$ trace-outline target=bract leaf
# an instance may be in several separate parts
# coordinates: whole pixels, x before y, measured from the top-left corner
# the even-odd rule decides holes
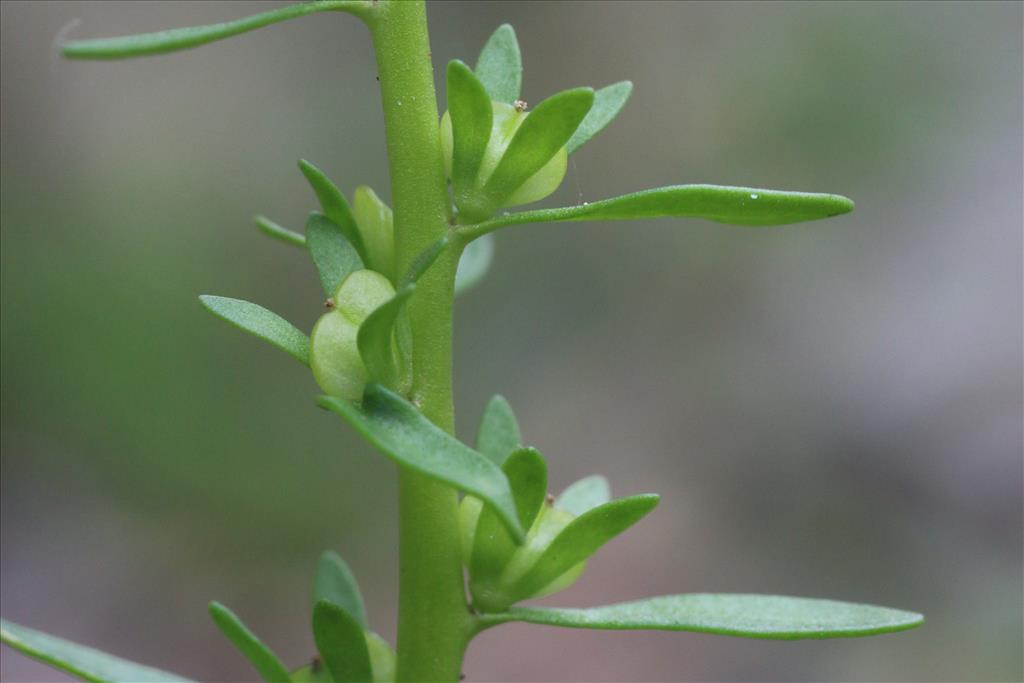
[[[210,615],[218,627],[260,674],[261,678],[268,683],[291,683],[291,678],[289,673],[276,655],[227,607],[217,602],[211,602],[209,606]]]
[[[175,29],[145,34],[102,39],[66,42],[61,48],[65,57],[77,59],[117,59],[164,53],[195,47],[257,29],[271,24],[321,11],[346,11],[364,17],[370,8],[371,2],[359,0],[322,0],[318,2],[302,2],[237,20],[201,26]]]
[[[493,260],[494,250],[494,240],[492,235],[485,235],[479,239],[474,240],[467,245],[460,258],[456,272],[454,290],[456,296],[476,286],[484,277],[487,273]]]
[[[552,159],[559,150],[564,147],[592,106],[594,98],[593,90],[589,88],[576,88],[555,94],[538,104],[517,129],[503,156],[483,187],[482,192],[494,205],[498,206]]]
[[[294,246],[305,247],[306,243],[306,239],[304,235],[284,227],[264,216],[260,215],[253,218],[258,229],[267,236]]]
[[[502,227],[527,223],[589,220],[622,220],[665,217],[698,217],[722,223],[753,226],[782,225],[837,216],[853,211],[853,201],[841,195],[784,191],[712,185],[680,185],[647,190],[571,207],[518,212],[498,217],[466,228],[463,232],[464,237],[472,239]]]
[[[356,622],[365,629],[367,625],[364,602],[357,583],[349,567],[338,554],[332,551],[325,551],[320,558],[314,584],[313,599],[314,608],[318,602],[327,602],[341,608],[351,615]]]
[[[357,251],[337,224],[322,214],[313,212],[308,218],[306,224],[306,243],[319,275],[324,292],[329,297],[333,296],[342,280],[350,273],[363,268],[363,263]]]
[[[547,491],[547,466],[541,454],[533,448],[522,448],[511,453],[504,461],[502,469],[508,478],[515,500],[518,515],[523,528],[529,530],[537,516],[545,499]],[[481,511],[474,536],[472,557],[470,566],[471,576],[478,580],[498,576],[517,547],[504,528],[493,507],[485,506]]]
[[[188,683],[189,679],[170,673],[124,660],[109,654],[4,620],[0,620],[0,641],[27,656],[80,679],[97,683]]]
[[[491,100],[512,104],[520,97],[522,74],[522,66],[520,50],[514,29],[510,24],[503,24],[497,28],[485,44],[476,62],[475,73],[485,88]]]
[[[314,606],[313,617],[313,632],[316,645],[324,664],[329,671],[335,683],[373,683],[372,668],[365,633],[362,627],[350,614],[340,607],[322,600]]]
[[[565,489],[555,501],[555,506],[578,517],[588,511],[606,503],[612,498],[609,483],[605,477],[598,475],[592,475],[579,480]]]
[[[519,425],[510,405],[503,396],[495,395],[489,402],[483,414],[476,438],[476,449],[500,466],[510,454],[521,445],[521,437]]]
[[[601,505],[588,511],[570,522],[525,573],[511,581],[507,593],[516,600],[535,595],[560,576],[595,553],[600,547],[638,521],[655,507],[659,499],[657,495],[648,494],[624,498]]]
[[[370,262],[363,239],[349,205],[343,194],[322,171],[306,160],[299,160],[298,165],[301,171],[312,187],[321,205],[324,215],[336,224],[341,230],[343,235],[356,250],[364,264]]]
[[[447,66],[447,89],[448,107],[452,128],[452,181],[457,191],[474,191],[480,167],[491,133],[493,112],[490,98],[484,87],[467,65],[454,59]]]
[[[461,443],[431,422],[403,398],[376,383],[367,386],[361,407],[329,396],[320,396],[317,404],[340,415],[382,453],[400,465],[447,484],[481,499],[496,509],[515,540],[520,543],[525,534],[519,522],[514,500],[507,478],[500,468],[485,457]]]
[[[214,314],[241,329],[268,342],[289,354],[304,364],[309,365],[309,338],[293,325],[276,314],[258,305],[243,300],[210,295],[202,295],[198,298],[204,306]]]
[[[393,341],[397,323],[403,307],[415,291],[415,284],[409,284],[395,294],[395,296],[372,311],[359,328],[357,335],[357,343],[360,355],[367,370],[369,378],[394,389],[403,376],[403,362]]]
[[[403,286],[416,283],[437,259],[444,250],[449,245],[449,238],[445,236],[434,242],[416,257],[401,281],[399,286]]]
[[[594,93],[594,102],[590,110],[566,145],[567,151],[571,154],[610,123],[619,113],[626,103],[632,91],[632,83],[628,81],[622,81],[598,90]]]
[[[394,282],[395,274],[395,253],[392,209],[368,186],[360,185],[354,192],[352,211],[369,260],[367,266],[385,275]]]
[[[924,619],[920,614],[878,606],[817,599],[767,595],[735,594],[685,594],[658,597],[586,609],[512,607],[505,615],[483,615],[484,622],[522,621],[570,628],[687,631],[754,638],[788,640],[867,636],[910,629],[921,625]]]

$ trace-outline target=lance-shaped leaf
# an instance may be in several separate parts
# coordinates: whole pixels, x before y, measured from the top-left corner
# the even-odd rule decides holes
[[[481,163],[491,134],[493,113],[491,99],[484,87],[467,65],[456,59],[448,63],[447,74],[447,89],[448,107],[452,128],[452,181],[457,191],[474,191]]]
[[[400,287],[416,283],[433,264],[448,245],[450,239],[446,236],[439,239],[430,245],[419,254],[413,261],[400,283]]]
[[[330,673],[335,683],[373,683],[373,678],[371,662],[363,627],[345,610],[329,602],[321,601],[314,606],[313,617],[313,633],[317,649],[324,664]]]
[[[361,324],[357,333],[357,343],[360,355],[367,370],[369,378],[391,388],[396,388],[403,376],[403,361],[393,340],[397,322],[404,306],[415,291],[415,284],[409,284],[396,293],[394,297],[372,311],[365,321]]]
[[[317,2],[302,2],[237,20],[201,26],[175,29],[145,34],[102,39],[66,42],[62,48],[65,57],[77,59],[117,59],[171,52],[195,47],[257,29],[275,23],[317,12],[328,11],[344,11],[365,17],[373,4],[367,0],[321,0]]]
[[[496,509],[516,542],[521,542],[524,536],[508,480],[500,468],[481,454],[466,446],[428,420],[412,405],[398,395],[375,383],[367,385],[361,407],[329,396],[321,396],[317,404],[340,415],[382,453],[402,466],[449,485],[479,498]]]
[[[475,73],[486,89],[488,95],[491,100],[511,104],[520,98],[522,74],[522,66],[520,50],[514,29],[510,24],[503,24],[492,34],[482,49],[475,66]]]
[[[312,213],[307,220],[305,241],[318,272],[324,292],[329,297],[333,296],[342,280],[350,273],[363,268],[363,263],[357,251],[338,225],[323,214]]]
[[[314,584],[313,599],[314,608],[318,602],[327,602],[343,609],[365,630],[367,623],[364,602],[357,583],[349,567],[338,554],[332,551],[326,551],[320,558]]]
[[[624,498],[593,508],[569,523],[525,573],[511,581],[505,593],[515,601],[537,594],[561,575],[588,558],[607,542],[637,522],[655,507],[659,499],[657,495],[648,494]]]
[[[261,678],[268,683],[291,683],[290,674],[272,650],[266,645],[227,607],[217,602],[211,602],[209,606],[210,615],[218,627],[260,674]]]
[[[23,654],[77,678],[96,683],[188,683],[188,678],[131,662],[83,645],[78,644],[4,620],[0,620],[0,641]]]
[[[454,290],[456,296],[476,286],[484,277],[488,271],[493,260],[494,250],[494,238],[490,235],[486,235],[481,238],[470,242],[466,247],[461,256],[457,267]]]
[[[567,152],[571,154],[591,138],[607,126],[619,113],[626,103],[632,91],[632,83],[628,81],[622,81],[598,90],[594,93],[594,102],[590,110],[566,145]]]
[[[528,223],[591,220],[622,220],[665,217],[696,217],[729,224],[756,226],[782,225],[837,216],[854,210],[853,201],[841,195],[784,191],[711,185],[680,185],[647,190],[572,207],[545,209],[508,214],[465,228],[463,234],[465,238],[472,239],[502,227]]]
[[[298,166],[314,191],[325,215],[339,227],[345,237],[356,250],[364,264],[369,261],[365,246],[360,232],[347,200],[338,188],[322,171],[306,160],[299,160]]]
[[[501,206],[504,200],[551,160],[560,149],[564,147],[592,106],[594,94],[591,88],[578,88],[558,93],[541,102],[525,119],[516,131],[503,156],[483,187],[482,192],[495,206]]]
[[[790,640],[864,636],[900,631],[920,626],[924,620],[921,614],[890,608],[829,600],[767,595],[731,594],[686,594],[659,597],[586,609],[546,608],[512,608],[503,614],[485,615],[481,618],[488,625],[510,621],[518,621],[562,627],[596,629],[687,631],[754,638]]]
[[[523,528],[529,530],[538,515],[547,493],[547,466],[541,454],[533,448],[524,448],[512,452],[503,463],[502,468],[508,478],[515,500],[518,515]],[[471,576],[479,580],[498,576],[517,547],[504,528],[500,519],[493,508],[485,506],[480,513],[474,536],[472,557],[470,566]]]
[[[514,450],[520,447],[522,440],[519,425],[510,405],[502,395],[495,395],[489,402],[483,414],[476,438],[476,449],[500,466]]]
[[[258,229],[267,236],[293,246],[306,247],[306,240],[305,236],[282,226],[264,216],[260,215],[253,218]]]
[[[605,477],[598,475],[592,475],[579,480],[565,489],[559,497],[554,502],[555,507],[562,509],[578,517],[592,509],[609,502],[611,495],[609,483]]]
[[[241,329],[268,342],[289,354],[304,364],[309,365],[309,350],[310,346],[308,337],[293,325],[276,314],[258,305],[242,300],[210,295],[202,295],[198,298],[204,306],[214,314]]]

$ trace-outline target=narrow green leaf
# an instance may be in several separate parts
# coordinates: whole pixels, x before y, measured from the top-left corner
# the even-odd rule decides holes
[[[408,271],[401,281],[400,288],[410,284],[415,284],[433,264],[448,245],[450,239],[446,236],[437,240],[429,246],[415,258]]]
[[[402,376],[402,362],[393,340],[399,316],[404,306],[415,291],[415,284],[409,284],[395,294],[395,296],[372,311],[359,328],[357,334],[357,343],[360,355],[367,370],[369,378],[378,382],[394,390]]]
[[[306,238],[301,234],[279,225],[264,216],[260,215],[253,218],[258,229],[267,236],[278,240],[290,245],[302,247],[306,247]]]
[[[314,606],[313,619],[313,632],[316,645],[324,664],[330,673],[335,683],[373,683],[372,668],[364,631],[361,625],[345,610],[329,602],[321,601]]]
[[[655,507],[659,499],[658,495],[646,494],[619,499],[591,509],[568,524],[527,571],[520,577],[514,578],[507,593],[515,599],[521,599],[536,594],[560,576],[595,553],[604,544],[637,522]]]
[[[210,615],[218,627],[260,674],[261,678],[268,683],[291,683],[291,678],[289,672],[274,653],[227,607],[217,602],[211,602],[209,606]]]
[[[124,660],[109,654],[4,620],[0,620],[0,641],[23,654],[77,678],[96,683],[188,683],[189,679],[170,673]]]
[[[145,34],[103,39],[66,42],[62,47],[64,57],[76,59],[117,59],[171,52],[195,47],[257,29],[275,23],[320,11],[346,11],[359,16],[366,16],[373,4],[367,0],[321,0],[294,4],[238,20],[195,27],[175,29]]]
[[[345,237],[356,250],[363,264],[370,261],[360,232],[347,200],[338,188],[322,171],[306,160],[300,160],[297,165],[312,187],[325,215],[339,227]]]
[[[481,281],[487,273],[493,260],[494,250],[494,240],[492,235],[485,235],[479,239],[474,240],[467,245],[460,258],[456,273],[454,291],[457,296],[473,288]]]
[[[492,34],[482,49],[475,66],[475,74],[483,84],[491,100],[512,104],[520,97],[522,73],[522,66],[520,50],[514,29],[510,24],[503,24]]]
[[[782,225],[837,216],[853,211],[853,201],[841,195],[784,191],[711,185],[679,185],[647,190],[577,206],[512,213],[466,228],[463,233],[465,238],[471,239],[506,226],[529,223],[590,220],[623,220],[665,217],[696,217],[729,224],[756,226]]]
[[[628,81],[622,81],[598,90],[594,93],[594,101],[592,107],[566,145],[567,151],[571,154],[591,138],[606,127],[619,113],[626,103],[632,91],[632,83]]]
[[[511,453],[501,466],[508,479],[514,496],[518,516],[523,528],[529,530],[543,505],[547,492],[547,466],[541,454],[533,448],[522,448]],[[485,506],[481,511],[476,527],[470,568],[472,577],[477,580],[498,576],[517,547],[504,528],[500,519],[492,507]]]
[[[490,624],[517,621],[572,628],[634,630],[658,630],[687,631],[754,638],[787,640],[866,636],[905,630],[920,626],[925,618],[919,614],[890,608],[828,600],[767,595],[721,594],[686,594],[659,597],[586,609],[546,608],[512,608],[505,614],[484,616],[482,620]]]
[[[349,567],[338,554],[332,551],[327,551],[322,554],[319,562],[314,584],[313,597],[314,606],[321,601],[330,603],[345,610],[357,623],[365,629],[367,625],[364,602],[357,583]]]
[[[487,405],[483,414],[476,438],[476,449],[500,466],[510,454],[521,445],[521,435],[519,425],[510,405],[503,396],[495,395]]]
[[[466,446],[428,420],[412,405],[396,394],[379,385],[372,383],[367,386],[361,407],[329,396],[320,396],[317,404],[340,415],[382,453],[400,465],[457,488],[486,502],[497,510],[516,541],[521,542],[524,536],[508,480],[499,467],[479,453]]]
[[[324,292],[329,297],[333,297],[342,280],[352,272],[363,268],[363,263],[359,255],[337,224],[322,214],[313,212],[308,218],[306,224],[306,243],[319,275]]]
[[[309,365],[309,338],[293,325],[276,314],[258,305],[242,300],[210,295],[202,295],[198,298],[204,306],[214,314],[239,328],[268,342],[291,355],[304,364]]]
[[[578,517],[588,511],[594,508],[609,502],[611,495],[609,483],[605,477],[598,475],[592,475],[579,480],[565,489],[555,501],[555,506]]]
[[[503,201],[545,165],[566,144],[590,109],[595,98],[591,88],[578,88],[558,93],[541,102],[525,119],[516,131],[503,156],[481,191],[496,205],[501,206]]]
[[[491,99],[484,87],[467,65],[454,59],[447,66],[447,87],[448,109],[451,120],[453,148],[452,157],[452,181],[457,189],[474,190],[481,163],[491,134],[493,113]]]

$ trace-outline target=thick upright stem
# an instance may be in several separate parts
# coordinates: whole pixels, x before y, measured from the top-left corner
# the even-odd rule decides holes
[[[368,21],[373,37],[379,71],[386,130],[399,273],[404,271],[419,253],[448,232],[450,209],[444,172],[425,8],[423,0],[380,1]],[[458,681],[470,623],[460,560],[456,492],[414,473],[405,471],[400,474],[400,590],[397,681]],[[416,294],[409,303],[414,342],[412,400],[429,419],[451,433],[454,425],[451,378],[452,299],[456,256],[448,249],[419,281]]]

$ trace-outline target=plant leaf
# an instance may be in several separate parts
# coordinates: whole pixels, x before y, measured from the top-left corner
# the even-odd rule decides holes
[[[304,235],[279,225],[265,216],[260,215],[253,218],[258,229],[267,236],[278,240],[290,245],[302,247],[306,247],[306,239]]]
[[[64,57],[78,59],[116,59],[164,53],[195,47],[257,29],[278,22],[321,11],[345,11],[364,17],[370,8],[371,2],[356,0],[321,0],[317,2],[307,2],[299,3],[233,21],[122,37],[68,42],[62,46]]]
[[[370,262],[368,256],[363,239],[349,205],[343,194],[323,172],[308,161],[300,159],[297,165],[312,187],[323,210],[323,214],[340,228],[343,235],[356,250],[363,264]]]
[[[594,102],[590,110],[566,145],[567,151],[570,155],[591,138],[607,126],[620,112],[628,100],[633,88],[631,81],[622,81],[598,90],[594,93]]]
[[[352,212],[368,256],[367,266],[385,275],[393,282],[397,276],[395,272],[395,253],[392,209],[380,199],[373,189],[364,184],[356,188],[353,195]]]
[[[276,655],[227,607],[217,602],[211,602],[209,606],[210,615],[216,624],[224,634],[228,638],[253,666],[259,673],[262,679],[268,683],[291,683],[291,678],[289,673]]]
[[[310,213],[306,223],[306,244],[319,274],[322,286],[328,298],[334,296],[341,281],[350,273],[363,268],[363,263],[358,253],[336,223],[322,214]]]
[[[522,448],[511,453],[501,466],[509,481],[515,500],[518,517],[524,529],[530,530],[543,504],[547,493],[547,466],[541,454],[533,448]],[[475,530],[471,563],[471,574],[475,580],[498,576],[517,547],[503,527],[500,519],[492,507],[486,506],[481,510]]]
[[[318,652],[335,683],[373,683],[372,668],[365,633],[362,627],[350,614],[340,607],[322,600],[314,606],[313,617],[313,633]]]
[[[481,281],[487,273],[493,260],[494,250],[494,240],[492,235],[485,235],[479,239],[474,240],[467,245],[460,258],[456,272],[454,290],[457,296],[473,288]]]
[[[485,408],[477,434],[476,449],[500,466],[509,455],[521,445],[521,437],[519,425],[510,405],[502,395],[495,395]]]
[[[416,257],[401,281],[399,288],[416,283],[433,264],[448,245],[450,239],[446,236],[434,242]]]
[[[522,66],[520,50],[514,29],[510,24],[503,24],[497,28],[485,44],[476,62],[475,73],[485,88],[491,100],[512,104],[520,97],[522,73]]]
[[[409,284],[395,294],[391,299],[374,309],[360,326],[357,333],[357,343],[359,352],[371,380],[375,380],[385,386],[394,389],[402,376],[402,364],[392,340],[399,316],[404,306],[415,291],[415,284]]]
[[[0,620],[0,641],[27,656],[80,679],[97,683],[188,683],[189,679],[170,673],[124,660],[109,654],[4,620]]]
[[[357,583],[349,567],[338,554],[332,551],[325,551],[320,558],[314,584],[313,599],[314,608],[318,602],[327,602],[343,609],[363,628],[367,627],[364,602]]]
[[[527,223],[590,220],[622,220],[665,217],[698,217],[722,223],[752,226],[782,225],[837,216],[853,211],[853,201],[841,195],[784,191],[712,185],[680,185],[647,190],[577,206],[520,212],[498,217],[463,229],[463,237],[472,239],[502,227]]]
[[[270,343],[289,354],[304,364],[309,365],[309,338],[293,325],[276,314],[258,305],[243,300],[211,295],[202,295],[198,298],[204,306],[214,314],[239,328]]]
[[[659,500],[658,495],[646,494],[619,499],[591,509],[568,524],[527,571],[520,577],[514,579],[507,593],[516,600],[535,595],[560,576],[595,553],[601,546],[633,525],[654,508]]]
[[[328,396],[320,396],[317,404],[340,415],[382,453],[402,466],[421,473],[479,498],[495,508],[515,540],[520,543],[524,536],[518,517],[513,496],[506,476],[496,464],[463,444],[431,422],[406,400],[378,384],[370,383],[365,390],[362,407]]]
[[[555,502],[555,506],[578,517],[590,510],[606,503],[612,498],[609,483],[605,477],[598,475],[592,475],[579,480],[565,489]]]
[[[588,609],[544,608],[511,608],[505,615],[484,615],[483,620],[492,622],[519,621],[572,628],[687,631],[754,638],[790,640],[795,639],[816,639],[875,635],[914,628],[924,623],[921,614],[878,606],[817,599],[767,595],[723,594],[684,594],[658,597]]]
[[[551,160],[560,149],[564,147],[592,106],[594,98],[593,90],[589,88],[576,88],[555,94],[538,104],[516,131],[503,156],[481,191],[494,205],[501,206],[504,200]]]
[[[457,189],[474,190],[481,163],[491,134],[493,114],[491,99],[484,87],[467,65],[458,60],[452,60],[447,66],[447,96],[452,128],[452,181]]]

